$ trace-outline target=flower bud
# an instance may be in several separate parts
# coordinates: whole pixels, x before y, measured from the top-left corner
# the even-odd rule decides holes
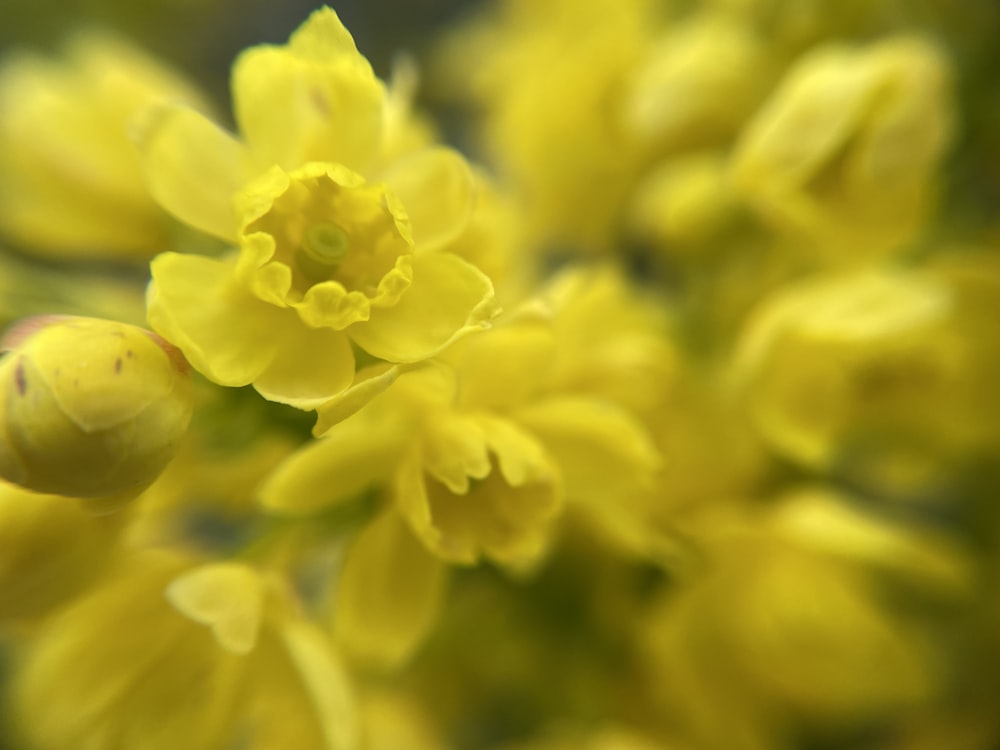
[[[151,332],[119,322],[86,318],[46,316],[26,320],[7,333],[2,346],[10,351],[0,363],[0,476],[33,491],[94,499],[131,499],[152,482],[172,458],[191,418],[193,401],[189,367],[178,351]]]

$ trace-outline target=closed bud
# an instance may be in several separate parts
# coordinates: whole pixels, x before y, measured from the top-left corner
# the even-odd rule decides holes
[[[46,316],[25,320],[6,335],[2,347],[9,350],[0,363],[0,476],[33,491],[116,502],[131,499],[151,483],[171,460],[191,418],[193,401],[189,367],[178,351],[151,332],[127,324],[88,318]]]

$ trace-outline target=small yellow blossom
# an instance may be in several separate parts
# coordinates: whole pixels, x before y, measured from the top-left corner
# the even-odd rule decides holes
[[[643,401],[642,388],[629,391],[619,378],[638,384],[653,373],[631,374],[637,362],[656,362],[656,334],[635,325],[643,313],[615,309],[612,303],[622,288],[612,275],[569,274],[549,289],[548,306],[532,302],[491,330],[456,343],[434,361],[385,379],[386,369],[376,367],[360,389],[373,382],[384,392],[345,420],[342,401],[354,404],[352,393],[320,408],[316,432],[323,437],[292,455],[262,485],[263,506],[278,513],[302,514],[350,501],[369,488],[379,488],[387,506],[348,550],[336,601],[335,626],[347,648],[368,661],[395,663],[409,655],[437,615],[442,587],[441,562],[468,566],[487,558],[517,571],[537,564],[550,546],[554,524],[568,498],[604,532],[622,540],[636,523],[635,501],[651,489],[658,456],[641,422],[613,398]],[[590,366],[608,358],[599,369]]]
[[[36,491],[87,498],[97,504],[134,498],[159,475],[176,451],[191,418],[193,401],[189,367],[177,350],[149,331],[118,322],[72,317],[30,318],[8,333],[3,344],[9,350],[0,363],[0,393],[4,417],[0,442],[0,472],[10,481]]]
[[[3,62],[0,77],[0,232],[29,252],[60,258],[147,258],[164,249],[171,232],[171,220],[148,194],[130,133],[133,120],[154,104],[171,99],[202,107],[202,96],[190,83],[126,41],[107,34],[79,34],[68,45],[65,61],[55,61],[28,54],[14,55]]]
[[[432,356],[466,333],[483,328],[497,312],[491,281],[471,264],[441,249],[462,233],[474,210],[474,181],[466,161],[454,151],[433,146],[402,154],[390,138],[399,133],[398,112],[332,9],[315,12],[284,47],[259,46],[242,53],[233,70],[235,113],[243,138],[235,138],[189,108],[165,108],[149,119],[141,143],[149,186],[160,203],[188,224],[240,245],[239,253],[221,259],[165,253],[153,261],[147,316],[154,329],[182,349],[194,367],[215,382],[229,386],[252,385],[267,398],[311,409],[347,388],[354,378],[354,343],[378,359],[411,363]]]
[[[437,84],[446,96],[460,90],[485,114],[482,139],[502,177],[513,185],[525,212],[525,225],[532,247],[550,244],[586,253],[610,249],[614,225],[628,186],[635,176],[641,152],[628,136],[621,112],[630,69],[639,61],[659,22],[656,5],[646,0],[602,0],[539,2],[510,0],[499,3],[449,37],[439,52]]]
[[[325,436],[295,454],[271,476],[262,489],[264,504],[274,510],[300,513],[351,499],[362,489],[388,482],[398,509],[427,548],[436,555],[453,563],[473,564],[485,556],[505,563],[525,562],[541,553],[546,529],[562,503],[562,484],[559,473],[537,440],[511,420],[490,412],[488,404],[458,404],[460,381],[450,367],[434,364],[401,375],[389,392],[349,419],[324,431]],[[512,336],[504,328],[497,334],[518,346],[519,330]],[[471,381],[465,393],[473,394],[476,383]],[[317,482],[325,489],[316,493]]]
[[[669,351],[642,311],[619,307],[625,288],[613,274],[568,273],[553,283],[547,292],[548,310],[528,305],[496,329],[457,342],[433,364],[400,375],[388,392],[347,422],[335,425],[343,413],[338,400],[320,407],[316,433],[326,436],[297,455],[265,485],[264,503],[275,509],[306,511],[344,500],[385,478],[387,462],[400,462],[398,495],[401,509],[430,550],[455,562],[473,563],[483,552],[503,562],[540,553],[540,532],[558,506],[564,481],[571,497],[594,505],[621,503],[646,489],[658,460],[643,427],[627,407],[647,407],[657,387],[656,378],[669,363]],[[482,498],[480,503],[457,503],[450,498],[467,494]],[[334,476],[343,472],[336,484],[319,480],[322,475]],[[307,489],[318,484],[327,487],[321,494]],[[514,505],[504,511],[506,492]],[[426,471],[428,484],[418,478]]]
[[[898,36],[887,38],[864,48],[831,45],[810,51],[787,73],[785,79],[744,128],[734,156],[733,173],[742,193],[767,221],[808,240],[821,249],[828,259],[850,263],[895,251],[926,223],[940,165],[953,133],[953,110],[949,61],[944,51],[927,38]]]
[[[197,566],[175,554],[144,552],[126,556],[102,585],[50,619],[31,645],[13,687],[20,731],[38,747],[50,750],[90,747],[139,747],[162,750],[180,747],[214,750],[240,738],[255,750],[276,750],[293,747],[309,750],[350,750],[357,747],[358,733],[351,690],[339,662],[314,627],[297,615],[287,597],[274,582],[243,563],[213,563]],[[75,664],[67,674],[65,664]]]
[[[765,44],[746,27],[728,20],[720,14],[697,13],[669,28],[650,43],[642,58],[629,71],[621,116],[626,134],[654,153],[675,153],[682,149],[714,144],[729,138],[735,133],[766,91],[770,76]]]
[[[914,489],[941,467],[997,450],[997,402],[987,384],[1000,362],[995,351],[976,332],[997,316],[996,278],[969,279],[964,285],[927,271],[871,272],[843,277],[824,277],[788,286],[768,300],[749,321],[734,364],[733,376],[741,381],[752,416],[761,434],[776,451],[809,467],[825,470],[851,469],[884,485]]]
[[[806,487],[777,498],[768,509],[715,519],[704,528],[703,547],[709,562],[702,571],[669,594],[645,626],[645,653],[664,670],[657,688],[667,719],[698,747],[734,750],[772,750],[799,747],[793,739],[812,730],[849,729],[921,708],[946,688],[945,676],[939,669],[941,653],[932,638],[933,621],[901,606],[893,607],[884,593],[888,587],[919,592],[922,600],[939,604],[966,601],[973,589],[966,558],[944,534],[891,524],[852,506],[857,500],[825,488]]]
[[[223,743],[233,722],[242,694],[243,658],[221,649],[206,628],[199,627],[172,608],[163,595],[164,587],[184,569],[174,557],[159,555],[132,559],[128,568],[119,567],[111,578],[48,621],[36,640],[16,683],[14,699],[25,736],[44,750],[57,750],[81,747],[143,746],[165,750],[181,746],[209,750]],[[67,672],[68,663],[76,665]]]
[[[738,214],[739,202],[730,183],[726,159],[717,152],[698,152],[682,158],[667,160],[650,171],[637,186],[630,208],[630,225],[633,232],[640,238],[671,254],[684,256],[688,250],[695,249],[708,253],[718,249],[717,243],[723,231],[734,224]]]

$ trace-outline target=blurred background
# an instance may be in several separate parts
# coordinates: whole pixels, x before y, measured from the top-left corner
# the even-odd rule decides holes
[[[138,3],[121,0],[58,0],[43,6],[31,0],[1,0],[0,47],[27,46],[55,49],[64,36],[84,26],[102,26],[122,33],[199,80],[223,100],[228,96],[228,71],[233,58],[242,48],[259,43],[283,43],[309,13],[324,4],[310,0],[156,0]],[[381,78],[388,75],[394,56],[402,52],[423,53],[434,33],[483,2],[477,0],[347,0],[332,4]]]

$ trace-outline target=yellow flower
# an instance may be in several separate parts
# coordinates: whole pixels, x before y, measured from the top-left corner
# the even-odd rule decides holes
[[[916,37],[891,37],[864,48],[829,46],[816,49],[800,59],[746,127],[735,150],[733,172],[740,189],[762,217],[779,228],[810,240],[832,260],[851,262],[891,252],[911,238],[927,218],[940,162],[951,139],[953,112],[948,59],[932,41]]]
[[[768,58],[763,42],[744,26],[713,13],[695,13],[650,42],[642,57],[628,72],[622,115],[625,132],[653,152],[674,154],[683,149],[714,144],[733,135],[757,103],[769,82]]]
[[[474,392],[477,384],[458,375],[448,366],[433,363],[401,375],[389,391],[355,415],[335,425],[321,425],[325,436],[294,454],[265,482],[262,493],[265,506],[276,511],[302,513],[349,500],[371,485],[390,487],[394,502],[422,543],[434,554],[453,563],[474,564],[484,557],[511,564],[527,562],[542,553],[546,530],[562,503],[562,482],[556,467],[536,438],[489,403],[462,403],[458,399]],[[517,348],[522,331],[509,332],[505,326],[499,333],[505,340],[490,353],[506,356],[511,372],[528,363],[522,351],[507,349],[508,340]],[[521,384],[507,382],[516,395]]]
[[[202,96],[178,75],[124,41],[109,35],[88,34],[75,37],[68,46],[65,61],[57,62],[26,53],[8,58],[0,69],[0,231],[29,252],[55,257],[146,258],[162,250],[168,239],[172,222],[149,195],[129,131],[133,120],[147,108],[163,100],[184,101],[200,107]]]
[[[193,401],[189,367],[178,351],[151,332],[126,324],[96,319],[52,316],[29,319],[8,333],[3,344],[9,351],[0,364],[0,397],[4,418],[0,435],[0,473],[10,481],[35,491],[86,498],[97,507],[133,498],[154,480],[172,458],[190,421]]]
[[[769,298],[749,321],[735,359],[733,374],[744,390],[752,419],[765,440],[781,455],[818,470],[849,470],[855,477],[876,481],[882,488],[917,492],[936,471],[985,455],[995,455],[998,445],[998,403],[989,384],[1000,366],[1000,357],[985,331],[996,319],[1000,275],[960,273],[928,269],[920,271],[885,271],[813,280],[791,285]]]
[[[173,608],[190,621],[206,627],[222,651],[244,657],[243,672],[244,688],[235,718],[228,727],[227,742],[243,741],[250,750],[280,750],[291,747],[307,750],[351,750],[358,747],[360,732],[352,686],[336,652],[315,625],[302,617],[286,583],[240,562],[217,562],[186,569],[165,587],[164,596]],[[162,715],[163,706],[150,706],[154,715]]]
[[[299,616],[280,585],[243,563],[213,563],[197,566],[177,555],[147,552],[128,554],[101,584],[50,619],[29,647],[14,682],[12,697],[21,733],[37,747],[53,750],[87,747],[142,747],[151,750],[214,750],[239,744],[253,750],[277,750],[292,747],[308,750],[349,750],[357,747],[357,729],[351,690],[339,662],[315,628]]]
[[[655,337],[626,323],[644,317],[609,305],[620,287],[604,276],[570,275],[552,286],[549,306],[532,302],[491,330],[459,341],[433,361],[399,374],[379,365],[367,371],[355,389],[385,391],[343,420],[361,402],[351,391],[321,407],[315,432],[323,436],[289,457],[261,486],[264,508],[285,514],[306,514],[350,501],[372,487],[380,490],[385,506],[349,548],[336,593],[334,630],[353,654],[369,662],[396,663],[411,654],[436,618],[442,597],[442,562],[470,566],[486,558],[517,571],[538,564],[550,546],[553,529],[567,498],[603,533],[620,542],[637,537],[634,501],[650,489],[659,458],[640,421],[610,395],[627,390],[617,379],[639,363],[654,360]],[[607,356],[616,359],[595,370],[589,366]],[[644,393],[628,394],[641,401]]]
[[[497,312],[490,280],[469,263],[442,249],[462,233],[474,210],[474,178],[461,155],[434,146],[400,154],[398,139],[420,143],[399,126],[399,105],[387,102],[385,90],[332,10],[325,8],[313,14],[284,47],[256,47],[242,53],[233,71],[235,111],[243,139],[236,139],[188,108],[165,108],[147,122],[141,145],[150,188],[161,204],[188,224],[240,245],[239,254],[219,259],[166,253],[153,261],[147,318],[157,331],[182,349],[194,367],[213,381],[230,387],[252,383],[266,398],[312,409],[348,387],[354,376],[353,342],[374,357],[393,362],[415,362],[433,355],[464,334],[484,327]]]
[[[389,390],[342,424],[343,402],[354,403],[351,392],[321,407],[315,433],[324,437],[292,457],[263,487],[264,504],[276,510],[306,512],[348,499],[368,486],[392,481],[401,511],[427,547],[446,560],[469,565],[484,555],[505,563],[533,559],[542,551],[545,529],[560,504],[564,482],[571,498],[586,505],[619,505],[647,489],[658,461],[644,428],[627,407],[647,407],[668,353],[643,312],[623,307],[625,286],[612,274],[569,273],[556,280],[547,292],[548,306],[529,304],[493,330],[459,341],[430,365],[398,375],[394,383],[384,382],[386,369],[372,368],[358,389],[374,382]],[[457,502],[466,494],[477,501]],[[339,476],[335,484],[323,476]]]
[[[523,0],[506,0],[457,30],[445,42],[439,53],[437,84],[445,97],[461,91],[485,114],[481,136],[502,177],[510,180],[521,200],[532,247],[551,245],[583,252],[601,252],[610,250],[619,207],[639,165],[640,154],[621,119],[628,73],[640,58],[658,23],[656,5],[646,0],[605,0],[530,2]]]
[[[970,600],[974,590],[972,569],[962,551],[942,534],[891,524],[858,509],[859,500],[822,487],[804,487],[772,501],[767,510],[710,518],[702,533],[704,568],[667,594],[644,627],[644,651],[661,676],[654,689],[665,713],[695,747],[740,750],[770,750],[797,747],[788,738],[889,720],[941,696],[947,682],[939,662],[947,645],[931,639],[933,620],[923,619],[917,607],[896,606],[886,590],[916,592],[922,602],[952,605]]]
[[[697,251],[707,255],[718,249],[718,240],[723,231],[733,225],[738,215],[739,204],[730,183],[727,162],[721,154],[714,152],[699,152],[685,157],[666,160],[650,171],[637,186],[630,206],[629,217],[631,229],[639,238],[653,244],[665,254],[684,257]]]
[[[164,749],[181,746],[207,750],[221,746],[237,710],[242,691],[243,659],[239,654],[220,648],[208,631],[172,610],[163,593],[170,580],[184,569],[179,560],[165,555],[142,555],[117,568],[111,577],[50,619],[28,653],[13,694],[23,732],[30,741],[47,750],[84,746],[103,747],[138,745]]]

